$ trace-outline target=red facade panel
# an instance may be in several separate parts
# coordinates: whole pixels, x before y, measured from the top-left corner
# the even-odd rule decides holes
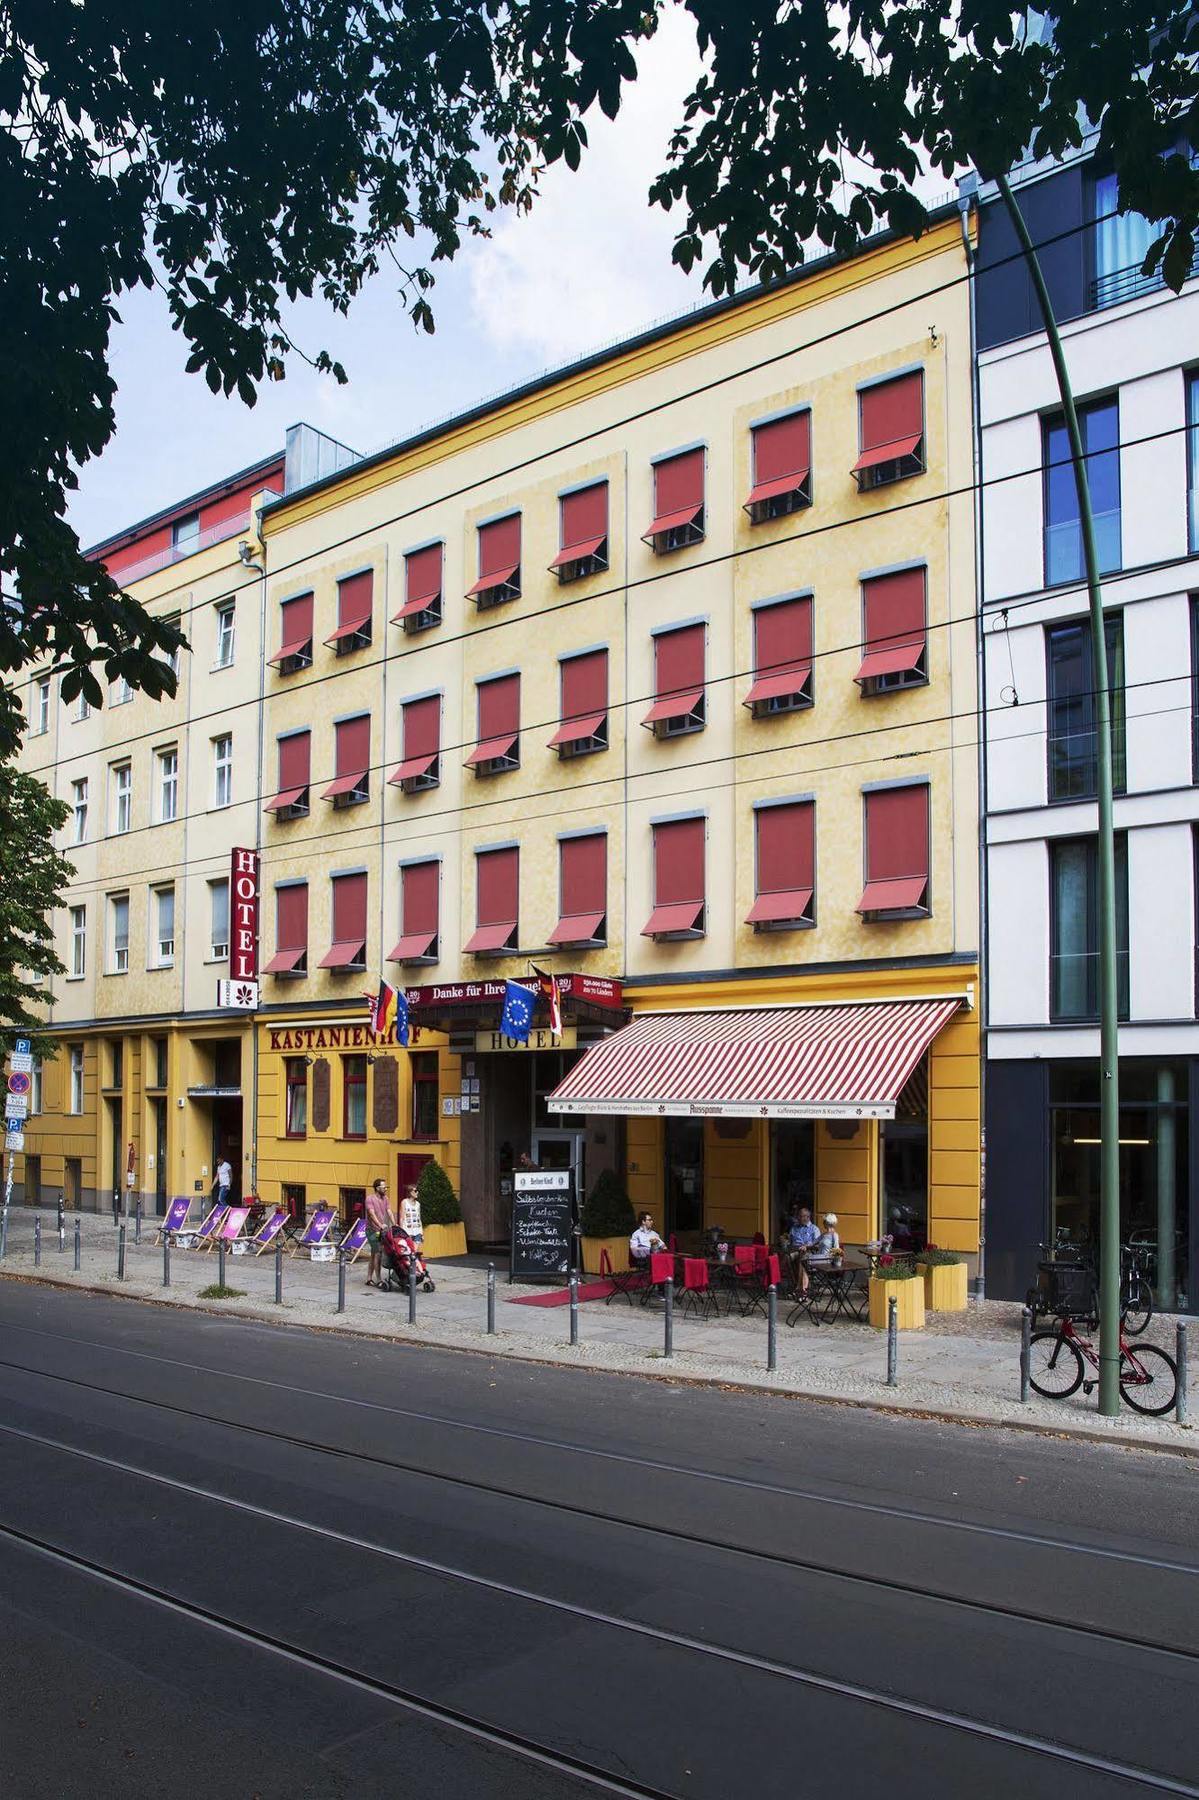
[[[604,833],[562,840],[560,844],[560,912],[563,919],[583,915],[603,915],[607,909],[606,895],[607,879],[607,839]]]
[[[514,736],[519,733],[520,715],[520,675],[514,674],[477,684],[478,736],[480,743],[494,739]]]
[[[814,827],[815,805],[809,801],[792,804],[758,808],[756,815],[757,889],[758,894],[785,890],[810,892],[814,887],[815,850]]]
[[[278,780],[280,789],[302,789],[310,784],[311,732],[307,731],[294,733],[278,739]]]
[[[515,847],[476,853],[477,902],[477,922],[480,926],[502,924],[514,925],[518,919],[519,850]]]
[[[705,673],[705,628],[702,623],[659,634],[655,639],[655,694],[660,699],[703,690]]]
[[[563,661],[560,666],[561,696],[561,718],[564,723],[606,713],[608,709],[608,653],[605,648]]]
[[[441,695],[431,695],[405,704],[402,710],[402,734],[404,762],[425,759],[430,762],[439,754]]]
[[[439,926],[439,894],[440,866],[435,860],[406,866],[401,871],[402,914],[404,935],[426,932],[435,935]]]
[[[367,874],[358,873],[332,877],[332,935],[335,943],[365,943],[367,916]]]
[[[370,762],[370,715],[364,715],[339,722],[335,728],[336,745],[335,756],[336,775],[339,780],[351,775],[357,777],[368,773]]]
[[[306,950],[308,936],[308,889],[306,884],[276,888],[276,943],[280,950]]]
[[[703,901],[705,896],[705,821],[702,817],[656,824],[653,828],[654,882],[655,904],[659,906]]]

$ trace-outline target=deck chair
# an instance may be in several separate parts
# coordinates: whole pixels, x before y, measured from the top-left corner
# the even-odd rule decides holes
[[[283,1228],[288,1216],[287,1209],[280,1207],[270,1214],[257,1231],[248,1241],[251,1250],[254,1255],[259,1256],[269,1249],[273,1247]]]
[[[190,1235],[192,1241],[188,1247],[203,1250],[209,1247],[213,1237],[223,1222],[229,1210],[228,1206],[217,1203],[213,1205],[208,1214]]]
[[[190,1196],[181,1196],[172,1200],[164,1217],[159,1220],[153,1243],[158,1246],[168,1237],[172,1238],[186,1229],[186,1222],[191,1203]]]
[[[231,1206],[224,1209],[225,1217],[218,1223],[201,1248],[210,1253],[216,1243],[223,1241],[227,1247],[241,1237],[250,1208],[243,1206]]]
[[[338,1255],[352,1265],[365,1247],[367,1242],[367,1221],[363,1216],[353,1222],[338,1243]]]
[[[337,1215],[334,1207],[321,1205],[315,1209],[302,1234],[292,1239],[289,1246],[289,1254],[293,1256],[300,1250],[309,1250],[325,1245]]]

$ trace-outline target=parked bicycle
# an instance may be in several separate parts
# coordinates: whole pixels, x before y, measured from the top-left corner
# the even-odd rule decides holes
[[[1029,1378],[1032,1388],[1044,1398],[1067,1399],[1081,1387],[1088,1396],[1098,1383],[1099,1357],[1091,1341],[1077,1330],[1074,1318],[1067,1316],[1059,1319],[1056,1329],[1033,1333],[1029,1356]],[[1121,1395],[1131,1408],[1145,1415],[1159,1416],[1172,1410],[1176,1403],[1178,1372],[1173,1358],[1153,1344],[1131,1344],[1123,1327],[1120,1332],[1119,1383]],[[1086,1377],[1087,1364],[1096,1371],[1095,1376]]]
[[[1038,1283],[1026,1291],[1026,1302],[1033,1316],[1034,1329],[1039,1317],[1060,1313],[1063,1284],[1068,1284],[1075,1297],[1071,1311],[1098,1324],[1098,1285],[1093,1248],[1068,1242],[1060,1233],[1052,1246],[1041,1244],[1042,1260],[1038,1262]],[[1129,1244],[1121,1247],[1120,1303],[1122,1327],[1129,1337],[1143,1334],[1154,1314],[1153,1290],[1146,1273],[1147,1247]],[[1081,1285],[1088,1290],[1085,1297],[1077,1297]]]

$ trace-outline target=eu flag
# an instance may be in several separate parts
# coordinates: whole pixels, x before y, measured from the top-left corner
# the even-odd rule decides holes
[[[395,1005],[395,1032],[397,1042],[402,1046],[407,1046],[409,1042],[409,1011],[406,995],[402,989],[394,993]]]
[[[528,1041],[535,996],[531,990],[519,983],[510,980],[505,983],[505,993],[500,1025],[500,1029],[503,1034],[523,1043]]]

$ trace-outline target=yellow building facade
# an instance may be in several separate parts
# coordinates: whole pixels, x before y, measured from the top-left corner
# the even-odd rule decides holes
[[[376,1173],[401,1181],[435,1155],[458,1185],[472,1242],[502,1241],[513,1164],[570,1161],[586,1188],[605,1166],[624,1173],[631,1198],[677,1231],[770,1232],[796,1202],[837,1211],[845,1241],[862,1241],[911,1213],[924,1236],[973,1254],[979,1247],[978,842],[970,330],[964,226],[954,211],[916,243],[879,240],[784,283],[706,308],[259,507],[249,566],[226,555],[196,595],[229,590],[258,627],[246,668],[257,775],[245,764],[247,808],[229,842],[159,840],[185,866],[188,897],[238,841],[260,852],[260,1005],[253,1020],[199,1016],[177,990],[126,1024],[125,1092],[144,1144],[148,1044],[167,1037],[168,1097],[192,1124],[167,1140],[172,1192],[189,1190],[212,1160],[195,1062],[211,1039],[238,1036],[245,1191],[355,1196]],[[912,1072],[892,1120],[569,1117],[551,1103],[558,1081],[626,1019],[653,1012],[957,998],[961,1007]],[[503,983],[536,967],[564,978],[564,1033],[551,1039],[543,1004],[530,1049],[498,1033]],[[103,1018],[80,1024],[90,1189],[107,1189]],[[408,992],[413,1037],[406,1048],[372,1038],[366,998],[382,976]],[[41,1182],[60,1178],[49,1139],[62,1123],[63,1058],[47,1074]],[[191,745],[213,730],[209,694],[175,702]],[[179,605],[178,569],[136,586],[154,605]],[[80,882],[109,882],[107,838]],[[787,880],[804,901],[789,918],[776,894]]]

